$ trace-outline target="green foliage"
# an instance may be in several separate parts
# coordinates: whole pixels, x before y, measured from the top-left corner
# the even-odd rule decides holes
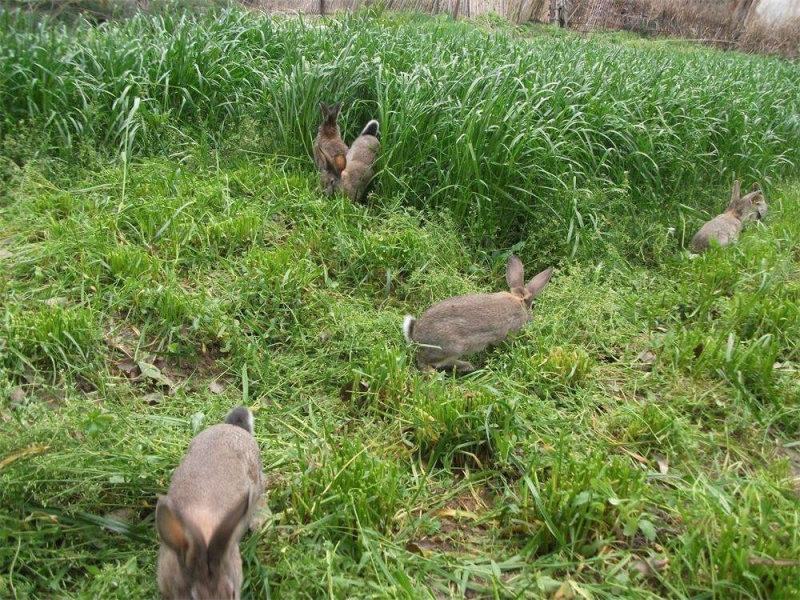
[[[320,598],[559,597],[797,597],[798,499],[794,486],[800,391],[797,378],[800,292],[797,275],[800,191],[797,181],[798,65],[769,59],[642,43],[622,47],[552,31],[386,14],[376,9],[335,19],[270,18],[237,10],[200,16],[170,12],[92,27],[80,21],[71,28],[9,12],[0,14],[0,517],[0,597],[155,597],[154,505],[193,436],[239,402],[252,407],[268,485],[266,523],[242,540],[246,597]],[[478,371],[466,376],[421,373],[401,332],[402,318],[450,295],[505,289],[504,264],[511,251],[521,256],[528,276],[554,264],[555,276],[537,301],[532,322],[507,341],[474,356]],[[309,155],[321,99],[347,101],[341,124],[350,140],[370,116],[381,119],[384,152],[374,190],[365,205],[322,196]],[[732,174],[763,181],[770,210],[765,222],[747,224],[738,243],[692,258],[682,249],[705,218],[723,209]]]
[[[197,142],[217,146],[238,126],[250,132],[250,148],[268,149],[308,164],[320,99],[345,101],[341,125],[350,140],[370,117],[380,119],[383,135],[380,188],[385,197],[401,196],[418,207],[447,208],[473,241],[513,241],[534,234],[545,254],[590,254],[610,228],[608,208],[629,228],[630,238],[619,252],[655,261],[664,234],[648,225],[659,209],[675,214],[676,204],[663,202],[668,198],[712,206],[710,191],[737,176],[769,182],[792,170],[798,161],[798,65],[775,59],[698,49],[694,52],[612,45],[571,35],[518,39],[513,30],[476,28],[442,21],[387,16],[377,21],[367,12],[325,21],[278,18],[237,10],[194,15],[167,11],[94,27],[85,22],[70,28],[7,10],[0,14],[3,26],[0,36],[0,113],[6,117],[0,136],[7,136],[17,118],[44,125],[50,149],[73,161],[75,148],[87,143],[113,155],[185,154],[187,146]]]

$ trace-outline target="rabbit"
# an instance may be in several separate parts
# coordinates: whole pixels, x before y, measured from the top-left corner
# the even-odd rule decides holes
[[[767,213],[767,205],[759,184],[754,182],[751,192],[742,198],[740,194],[740,183],[737,179],[734,183],[731,199],[726,211],[705,223],[692,239],[691,247],[694,252],[702,252],[710,247],[710,240],[714,239],[720,245],[725,245],[736,240],[744,222],[763,218]]]
[[[458,359],[461,355],[479,351],[489,345],[498,343],[505,339],[509,333],[517,331],[531,319],[534,300],[548,283],[553,273],[553,267],[544,270],[524,286],[522,261],[512,254],[507,261],[506,279],[511,290],[490,294],[475,294],[449,298],[432,305],[417,319],[410,315],[405,318],[403,325],[406,341],[418,344],[417,359],[420,369],[427,370],[455,367],[458,371],[469,372],[475,368],[469,363]]]
[[[264,489],[259,447],[253,435],[253,415],[246,407],[237,407],[228,414],[225,423],[212,425],[193,439],[183,460],[174,472],[167,495],[159,497],[156,509],[156,526],[161,543],[157,571],[158,586],[163,597],[167,599],[190,598],[239,599],[242,580],[242,563],[237,544],[250,523]]]
[[[353,143],[346,156],[345,167],[341,172],[341,186],[346,196],[355,201],[362,200],[374,173],[373,169],[380,149],[380,143],[376,136],[379,130],[379,124],[377,120],[370,120],[359,136]]]
[[[323,116],[323,120],[319,127],[313,146],[313,150],[315,162],[320,172],[320,181],[323,192],[327,195],[332,195],[335,190],[335,183],[345,166],[346,156],[349,149],[342,139],[337,119],[341,109],[341,102],[329,108],[324,102],[320,102],[320,106]]]
[[[354,141],[345,158],[343,168],[339,170],[339,166],[327,153],[323,152],[323,157],[326,163],[326,171],[330,176],[326,183],[336,189],[340,190],[349,198],[354,201],[362,200],[373,175],[373,169],[380,147],[380,143],[377,138],[379,127],[378,121],[372,120],[367,123],[358,138]]]

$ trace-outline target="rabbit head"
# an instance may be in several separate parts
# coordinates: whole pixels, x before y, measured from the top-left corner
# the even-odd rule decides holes
[[[760,184],[755,182],[751,188],[751,192],[739,201],[746,207],[749,205],[749,210],[743,216],[742,221],[748,221],[761,220],[767,215],[767,204],[762,191]]]
[[[241,406],[228,415],[226,422],[209,427],[193,439],[183,460],[174,472],[167,495],[159,497],[156,508],[156,527],[161,542],[157,573],[159,589],[165,599],[238,599],[242,582],[242,564],[238,544],[255,511],[264,486],[258,445],[252,434],[252,413]]]
[[[320,173],[320,184],[325,195],[332,196],[337,190],[342,188],[342,174],[346,167],[347,161],[345,154],[339,154],[333,157],[320,148],[319,153],[322,160],[323,167]]]
[[[210,599],[238,599],[242,581],[242,566],[237,544],[236,534],[249,508],[250,496],[246,494],[222,519],[207,542],[196,524],[185,518],[169,496],[161,496],[157,504],[156,515],[157,530],[162,543],[168,550],[162,553],[162,561],[170,567],[163,574],[159,568],[159,585],[165,598],[189,598],[193,600]]]
[[[513,255],[507,261],[506,278],[510,291],[491,294],[474,294],[446,299],[431,306],[417,319],[408,315],[404,322],[404,333],[407,340],[418,344],[417,359],[421,368],[456,368],[461,371],[473,370],[472,364],[457,359],[462,355],[479,351],[489,345],[501,342],[512,332],[517,331],[531,319],[535,299],[550,281],[553,271],[552,266],[538,274],[525,285],[523,267],[519,258]]]
[[[521,298],[526,309],[533,310],[535,299],[548,283],[553,273],[553,266],[538,274],[527,283],[523,285],[524,281],[524,272],[521,260],[516,255],[512,255],[508,258],[506,273],[506,281],[509,286],[511,294]],[[528,319],[532,318],[532,314],[529,313]]]
[[[741,221],[757,220],[766,214],[766,203],[760,186],[757,182],[753,184],[752,191],[743,197],[741,197],[740,190],[740,182],[737,180],[734,184],[730,202],[726,210],[727,213],[732,215]]]

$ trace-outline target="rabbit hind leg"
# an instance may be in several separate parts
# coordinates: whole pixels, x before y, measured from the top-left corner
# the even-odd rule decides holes
[[[441,370],[449,370],[454,366],[459,373],[467,373],[476,369],[470,362],[458,360],[457,357],[449,357],[434,364],[434,368]]]

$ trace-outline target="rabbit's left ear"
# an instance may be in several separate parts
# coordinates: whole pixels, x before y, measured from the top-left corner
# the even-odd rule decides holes
[[[758,182],[754,182],[752,188],[752,192],[757,192],[761,191],[761,187],[759,183]]]
[[[523,287],[523,275],[524,277],[523,265],[521,261],[517,256],[513,254],[509,256],[507,263],[506,280],[508,285],[511,290],[518,289]]]

